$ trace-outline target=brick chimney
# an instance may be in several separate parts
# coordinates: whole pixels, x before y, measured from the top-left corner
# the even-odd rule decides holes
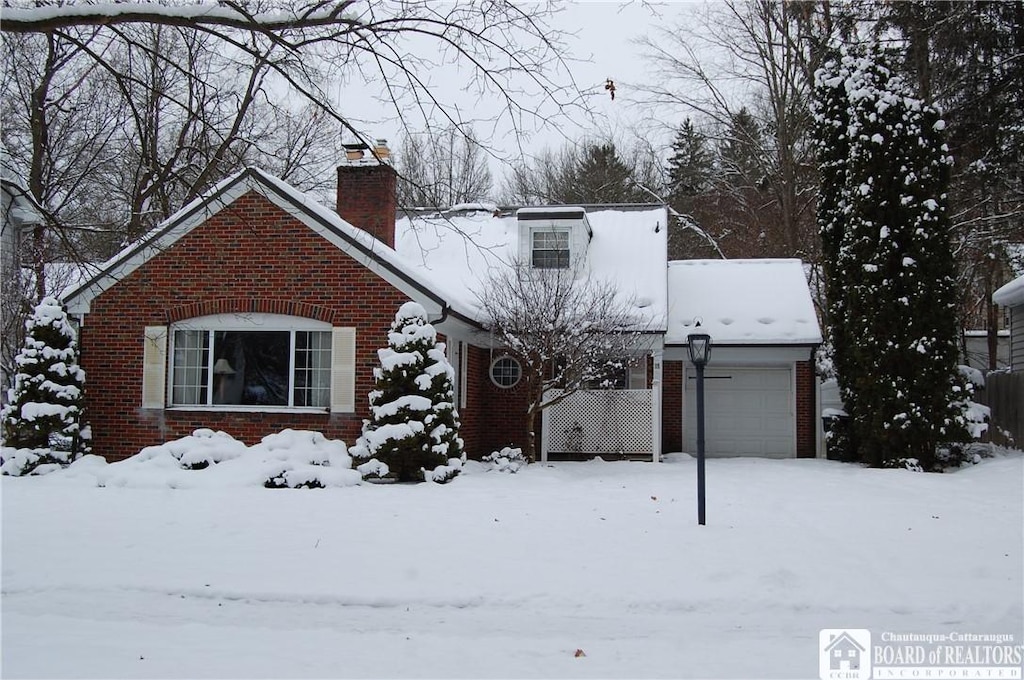
[[[346,158],[338,167],[337,200],[337,212],[346,221],[368,232],[393,249],[395,244],[395,225],[397,209],[396,191],[397,175],[390,162],[390,153],[385,140],[377,140],[372,150],[366,143],[345,144]]]

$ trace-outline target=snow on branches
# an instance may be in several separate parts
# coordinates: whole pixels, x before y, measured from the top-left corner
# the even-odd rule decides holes
[[[55,298],[45,298],[36,308],[26,323],[27,334],[24,346],[15,359],[17,369],[13,387],[8,391],[9,403],[0,414],[5,442],[3,474],[28,474],[45,465],[66,465],[89,451],[90,430],[82,422],[85,373],[78,365],[75,335],[64,309]]]
[[[460,422],[454,403],[454,371],[445,355],[445,343],[438,343],[436,330],[428,321],[424,307],[409,301],[400,307],[388,333],[388,347],[377,350],[381,366],[374,370],[375,388],[369,395],[371,419],[364,421],[363,434],[349,452],[358,464],[357,469],[367,478],[385,478],[400,481],[425,481],[446,482],[458,475],[463,458],[463,443],[459,435]]]
[[[524,416],[530,444],[527,453],[529,460],[536,460],[534,422],[536,414],[581,390],[607,380],[622,367],[628,358],[643,354],[645,322],[636,317],[634,301],[623,297],[611,283],[591,278],[573,269],[536,269],[525,263],[520,263],[494,274],[488,281],[479,301],[495,344],[522,366],[522,383],[528,394],[528,409]]]
[[[959,405],[965,389],[957,371],[954,269],[945,204],[951,160],[941,137],[943,127],[937,111],[915,97],[910,87],[889,67],[889,57],[872,46],[844,47],[816,73],[815,132],[821,175],[818,216],[829,305],[828,326],[840,390],[851,421],[852,442],[862,460],[877,466],[900,465],[902,459],[915,458],[923,469],[934,469],[938,444],[967,438]]]

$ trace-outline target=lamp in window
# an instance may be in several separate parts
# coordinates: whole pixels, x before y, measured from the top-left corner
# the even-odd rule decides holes
[[[220,358],[215,363],[213,367],[213,373],[218,383],[217,390],[217,403],[225,403],[225,393],[227,384],[229,380],[229,376],[235,375],[236,372],[226,358]]]

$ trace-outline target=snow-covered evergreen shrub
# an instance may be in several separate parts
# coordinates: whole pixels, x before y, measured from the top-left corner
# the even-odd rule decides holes
[[[352,460],[343,442],[326,438],[321,432],[286,429],[280,432],[265,436],[257,447],[270,461],[264,488],[302,488],[317,489],[332,486],[343,486],[351,475]]]
[[[15,360],[17,368],[13,386],[9,391],[9,402],[0,415],[6,445],[22,453],[4,453],[3,473],[13,475],[30,473],[43,465],[66,465],[90,451],[91,432],[84,421],[84,373],[78,364],[77,343],[65,310],[56,299],[48,297],[42,300],[26,323],[26,341]],[[8,460],[17,459],[16,463],[7,464]]]
[[[371,419],[364,421],[363,434],[349,452],[366,478],[385,478],[400,481],[425,481],[446,482],[458,475],[463,458],[463,443],[459,435],[460,421],[454,404],[453,369],[445,355],[445,344],[438,342],[435,328],[428,323],[425,309],[417,303],[409,302],[400,306],[388,336],[388,347],[377,351],[382,366],[374,371],[375,388],[369,395]]]
[[[954,266],[945,205],[951,159],[940,135],[944,125],[935,110],[914,97],[912,89],[889,67],[888,57],[872,46],[844,48],[816,74],[815,131],[821,176],[818,220],[822,238],[828,312],[829,340],[844,406],[849,415],[850,444],[861,460],[876,466],[910,467],[931,470],[940,467],[935,454],[940,444],[968,440],[961,404],[967,389],[957,370],[957,329]]]
[[[208,428],[201,428],[193,431],[191,435],[157,445],[145,447],[134,457],[137,463],[168,455],[175,460],[180,468],[187,470],[203,470],[225,461],[237,458],[245,453],[247,448],[244,444],[222,431],[215,431]]]
[[[482,461],[486,463],[490,463],[493,470],[510,473],[516,473],[527,464],[527,460],[523,453],[522,449],[518,448],[505,447],[498,451],[493,452],[483,457]]]

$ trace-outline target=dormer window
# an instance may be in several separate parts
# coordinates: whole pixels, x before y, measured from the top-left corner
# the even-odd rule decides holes
[[[551,230],[536,230],[532,232],[532,251],[531,260],[533,268],[542,269],[567,269],[570,265],[570,234],[568,229],[553,229]]]
[[[575,270],[584,262],[588,244],[593,234],[586,216],[586,208],[575,206],[522,207],[516,211],[520,236],[519,259],[534,269]]]

